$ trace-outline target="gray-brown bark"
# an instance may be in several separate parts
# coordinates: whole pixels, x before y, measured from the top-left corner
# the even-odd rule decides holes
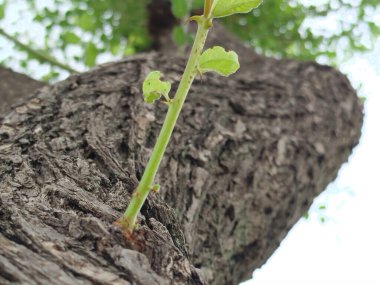
[[[5,117],[0,128],[0,284],[206,284],[235,284],[245,279],[271,255],[288,231],[307,209],[315,196],[325,189],[358,141],[362,119],[361,106],[347,79],[334,69],[316,64],[258,58],[259,64],[252,66],[253,73],[245,72],[228,79],[210,75],[196,81],[182,113],[157,179],[162,186],[160,194],[150,196],[142,211],[140,228],[133,237],[126,239],[112,223],[120,216],[142,172],[165,114],[165,105],[149,106],[143,103],[139,89],[144,76],[152,69],[162,70],[175,89],[184,66],[184,59],[151,53],[135,56],[123,61],[102,66],[88,73],[73,76],[63,82],[40,90],[36,97],[21,105]]]
[[[9,111],[11,106],[18,103],[22,101],[23,98],[27,96],[31,96],[34,91],[46,85],[45,84],[24,75],[0,66],[0,120],[1,120],[2,115]]]

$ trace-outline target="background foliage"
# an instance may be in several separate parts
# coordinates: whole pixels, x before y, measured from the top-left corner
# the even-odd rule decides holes
[[[31,50],[37,51],[41,54],[50,55],[58,50],[61,62],[83,70],[101,62],[105,55],[110,55],[114,60],[149,48],[152,42],[147,27],[148,12],[146,6],[153,0],[48,0],[42,1],[28,0],[0,1],[0,35],[6,36],[12,42],[21,41],[25,46],[16,43],[15,47],[29,55],[19,63],[26,68],[29,62],[34,59],[42,63],[47,61]],[[335,0],[331,1],[295,0],[286,1],[280,0],[264,0],[261,6],[248,15],[236,15],[222,20],[225,26],[258,52],[272,56],[294,58],[305,60],[317,60],[334,64],[336,59],[350,56],[355,52],[362,52],[372,48],[375,39],[380,33],[380,0]],[[16,2],[26,4],[33,17],[34,22],[39,24],[45,35],[43,42],[33,42],[33,35],[10,34],[1,27],[7,13],[6,6]],[[171,0],[172,13],[178,18],[185,20],[192,11],[197,11],[203,4],[203,0]],[[177,26],[172,33],[174,40],[179,44],[186,43],[189,37],[181,26]],[[60,67],[53,67],[44,79],[50,80],[60,75],[64,68]],[[7,66],[7,58],[2,63]]]

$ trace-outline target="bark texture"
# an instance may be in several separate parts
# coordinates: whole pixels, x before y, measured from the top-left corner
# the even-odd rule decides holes
[[[313,63],[259,58],[252,68],[255,72],[244,72],[228,79],[208,74],[195,82],[180,118],[157,179],[161,186],[160,194],[151,194],[140,216],[141,226],[134,236],[126,238],[112,223],[120,216],[140,178],[165,114],[165,104],[151,106],[143,103],[140,86],[149,70],[160,69],[176,88],[185,63],[183,58],[148,52],[122,61],[101,66],[87,73],[73,76],[53,86],[43,88],[32,98],[7,115],[0,126],[0,284],[238,284],[264,263],[297,220],[305,213],[314,198],[334,179],[341,164],[345,162],[359,138],[362,121],[362,108],[348,80],[336,70]]]
[[[21,102],[22,99],[27,96],[31,96],[35,90],[41,88],[46,85],[41,82],[35,80],[29,77],[6,68],[0,66],[0,121],[3,113],[4,114],[10,110],[11,106]]]

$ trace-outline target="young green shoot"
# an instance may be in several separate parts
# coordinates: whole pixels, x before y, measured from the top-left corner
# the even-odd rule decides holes
[[[173,99],[169,97],[171,86],[169,82],[161,81],[161,74],[158,70],[150,72],[143,83],[143,95],[145,103],[153,103],[157,100],[162,100],[167,104],[168,108],[167,114],[151,155],[139,184],[132,195],[130,202],[123,216],[118,222],[121,227],[129,233],[133,232],[136,225],[136,218],[151,190],[156,194],[159,190],[160,186],[154,183],[155,177],[181,110],[194,79],[198,74],[202,74],[208,72],[215,72],[223,76],[228,76],[236,72],[240,67],[237,54],[233,51],[226,51],[223,47],[217,46],[203,51],[208,32],[212,26],[213,19],[227,16],[238,13],[248,13],[261,4],[261,0],[204,0],[204,14],[199,16],[194,16],[189,19],[197,22],[198,28],[191,52],[183,75]]]

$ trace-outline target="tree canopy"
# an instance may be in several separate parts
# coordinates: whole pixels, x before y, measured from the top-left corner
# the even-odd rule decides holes
[[[147,6],[153,1],[149,0],[73,0],[69,1],[57,0],[38,1],[30,0],[20,0],[15,3],[5,0],[0,0],[0,23],[6,21],[11,5],[25,4],[33,17],[33,21],[40,26],[45,38],[44,42],[34,42],[33,34],[11,34],[0,25],[0,34],[16,44],[17,52],[26,52],[29,56],[19,63],[25,67],[32,58],[44,64],[50,56],[50,64],[54,66],[45,79],[49,80],[59,75],[62,70],[72,71],[68,66],[75,66],[82,70],[100,63],[103,55],[110,55],[116,59],[149,49],[152,43],[151,36],[148,31],[148,13]],[[372,48],[375,39],[380,33],[380,0],[336,0],[332,1],[294,0],[287,1],[275,0],[264,0],[261,6],[248,15],[242,14],[223,19],[222,23],[232,32],[260,53],[277,57],[284,57],[305,60],[320,60],[333,64],[337,57],[349,56],[354,52],[362,52]],[[171,12],[178,20],[178,24],[173,28],[172,37],[178,45],[185,44],[190,36],[185,30],[186,19],[203,6],[203,0],[171,0]],[[59,51],[59,61],[51,57],[52,51]],[[3,64],[7,65],[8,59],[3,59]]]

